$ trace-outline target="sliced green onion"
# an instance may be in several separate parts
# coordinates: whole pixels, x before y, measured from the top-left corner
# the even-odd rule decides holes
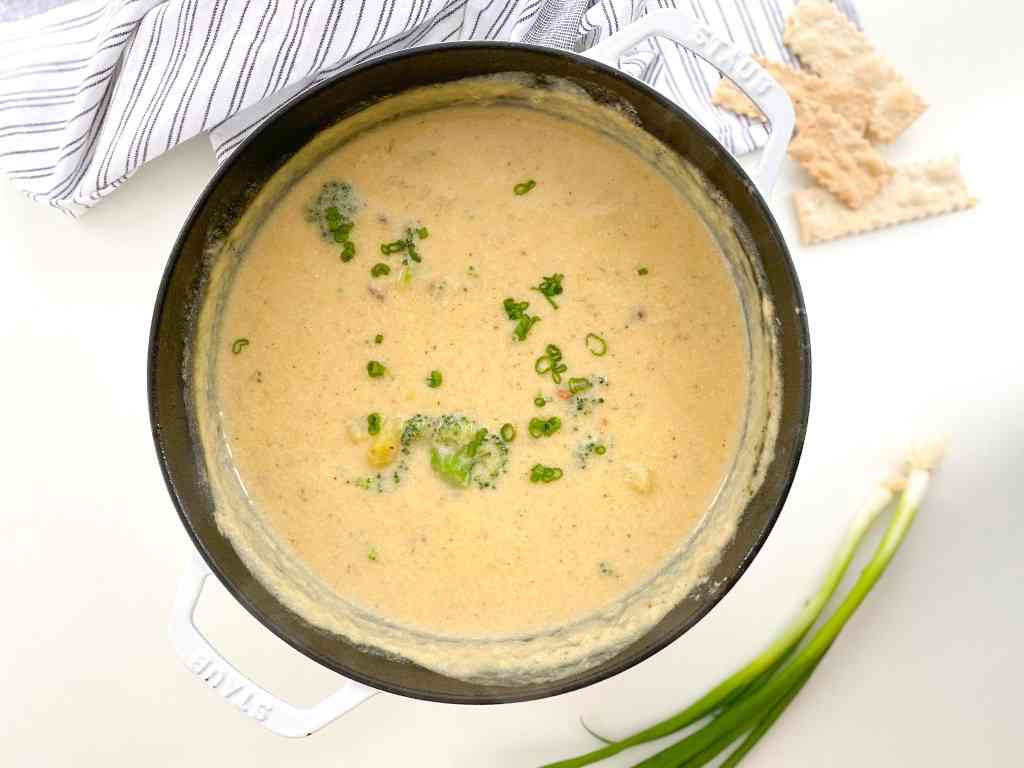
[[[383,334],[382,334],[377,333],[374,339],[374,343],[379,345],[383,342],[384,338]]]
[[[553,297],[563,294],[563,288],[562,283],[564,275],[560,273],[556,273],[549,276],[544,276],[540,284],[531,289],[541,293],[547,300],[553,308],[558,309],[558,306]]]
[[[606,447],[602,444],[596,444],[593,449],[593,452],[598,455],[604,455],[606,452]]]
[[[421,227],[415,230],[416,234],[420,239],[424,239],[428,238],[429,234],[429,230],[425,227]]]
[[[607,343],[602,337],[589,332],[585,338],[585,344],[588,350],[594,355],[599,357],[603,356],[607,353],[608,347]]]
[[[535,406],[540,407],[544,407],[547,402],[547,399],[541,395],[537,395],[534,399]]]
[[[371,268],[371,276],[375,278],[378,277],[388,275],[391,270],[390,265],[379,262]]]
[[[369,561],[378,561],[378,555],[375,548],[371,547],[367,553],[367,557]]]
[[[644,266],[639,268],[638,267],[637,274],[641,276],[646,276],[649,272],[648,268]]]
[[[532,418],[528,425],[528,431],[531,437],[538,438],[542,436],[549,437],[559,430],[562,424],[561,419],[555,416],[548,419]]]
[[[340,223],[341,219],[341,214],[338,208],[334,206],[330,206],[325,211],[325,216],[328,222],[333,223]]]
[[[250,343],[248,338],[241,337],[235,340],[232,344],[231,348],[233,353],[237,355],[241,353],[245,347],[247,347]]]
[[[591,388],[592,384],[587,378],[579,377],[571,377],[568,381],[568,386],[569,390],[573,395]]]
[[[442,373],[438,370],[432,370],[429,375],[426,381],[429,387],[437,389],[442,385],[443,381]]]
[[[333,238],[336,243],[341,244],[348,240],[348,235],[339,228],[334,228],[336,229],[332,229],[332,234]]]
[[[382,243],[380,247],[381,253],[387,255],[400,252],[406,249],[408,243],[404,240],[398,240],[388,243]]]
[[[536,180],[530,179],[523,182],[517,183],[514,187],[514,194],[518,196],[524,195],[531,191],[536,185]]]
[[[568,370],[568,366],[562,362],[562,353],[559,347],[553,344],[548,344],[545,350],[545,354],[539,357],[535,362],[535,372],[541,375],[545,375],[550,373],[553,381],[557,384],[561,382],[561,374]]]
[[[371,378],[378,378],[383,376],[386,372],[386,368],[380,361],[372,360],[367,363],[367,372]]]
[[[525,315],[518,320],[513,332],[517,339],[521,341],[525,340],[533,325],[541,319],[537,316],[529,316]]]
[[[525,311],[529,306],[529,302],[516,302],[513,298],[509,297],[503,301],[503,307],[509,320],[516,320],[521,318],[525,315]]]
[[[342,251],[340,257],[342,262],[348,262],[352,260],[356,251],[355,244],[350,240],[346,240],[343,245]]]
[[[531,482],[538,483],[548,483],[553,482],[559,479],[563,476],[563,472],[560,468],[554,467],[548,467],[541,464],[535,464],[531,469],[530,478]]]
[[[380,432],[381,426],[381,417],[379,413],[375,412],[368,415],[367,420],[367,430],[370,435],[376,435]]]
[[[513,441],[516,436],[516,428],[510,423],[505,423],[500,429],[499,433],[503,441],[507,443]]]

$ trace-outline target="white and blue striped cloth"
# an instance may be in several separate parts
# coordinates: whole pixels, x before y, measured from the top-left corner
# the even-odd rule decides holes
[[[646,12],[644,0],[74,0],[42,13],[0,24],[0,170],[28,196],[75,216],[120,186],[140,165],[198,133],[208,132],[220,163],[275,109],[311,86],[369,58],[417,45],[466,40],[510,40],[581,52]],[[719,75],[703,61],[661,40],[647,43],[621,62],[622,68],[678,102],[736,154],[762,146],[766,135],[761,125],[711,106],[710,96]],[[647,7],[677,7],[689,11],[744,48],[773,59],[791,60],[782,43],[783,23],[795,0],[649,0]],[[851,3],[837,0],[839,6],[856,21]],[[65,0],[41,0],[51,6]]]

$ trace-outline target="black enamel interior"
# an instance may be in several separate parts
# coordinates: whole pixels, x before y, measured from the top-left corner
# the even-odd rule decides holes
[[[739,165],[708,132],[673,104],[634,79],[574,54],[521,45],[469,43],[426,47],[383,58],[344,73],[300,99],[260,127],[212,179],[186,221],[170,256],[155,305],[148,362],[150,414],[156,449],[171,497],[190,536],[221,582],[266,627],[307,656],[348,677],[385,691],[418,698],[457,703],[502,703],[547,697],[586,686],[621,672],[671,643],[701,619],[741,576],[766,539],[781,510],[795,472],[806,429],[810,390],[810,362],[803,300],[786,245],[767,206]],[[725,549],[710,578],[723,585],[711,594],[702,591],[682,601],[646,634],[602,665],[565,679],[521,687],[481,685],[448,678],[415,665],[367,653],[335,635],[317,629],[289,610],[254,578],[215,524],[213,503],[196,464],[201,453],[188,426],[186,406],[185,349],[200,288],[203,247],[211,230],[228,228],[254,193],[285,161],[319,131],[379,99],[417,86],[500,72],[524,72],[570,79],[596,95],[611,93],[632,105],[643,127],[696,166],[729,201],[749,231],[777,310],[784,385],[779,442],[764,483],[747,508],[735,538]]]

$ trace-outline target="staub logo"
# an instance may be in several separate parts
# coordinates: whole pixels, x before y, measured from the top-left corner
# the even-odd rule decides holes
[[[739,84],[745,91],[761,96],[771,90],[771,83],[764,75],[763,71],[745,54],[726,42],[715,37],[710,29],[702,25],[696,25],[692,44],[697,52]]]
[[[257,721],[262,722],[268,719],[273,710],[272,705],[260,701],[259,692],[255,690],[251,683],[243,678],[233,675],[215,660],[202,651],[197,651],[189,661],[188,667],[208,685],[245,714]]]

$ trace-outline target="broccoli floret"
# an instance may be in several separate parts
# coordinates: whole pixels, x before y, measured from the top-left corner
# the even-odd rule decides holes
[[[498,435],[491,434],[472,420],[460,415],[445,415],[438,418],[432,437],[431,452],[431,466],[442,479],[455,487],[468,487],[472,482],[481,488],[493,487],[495,481],[504,470],[507,462],[508,448]]]
[[[351,229],[353,217],[359,206],[351,184],[343,181],[330,181],[323,185],[319,194],[306,208],[306,220],[318,225],[322,237],[329,242],[338,242],[336,236],[340,231],[346,238]]]

